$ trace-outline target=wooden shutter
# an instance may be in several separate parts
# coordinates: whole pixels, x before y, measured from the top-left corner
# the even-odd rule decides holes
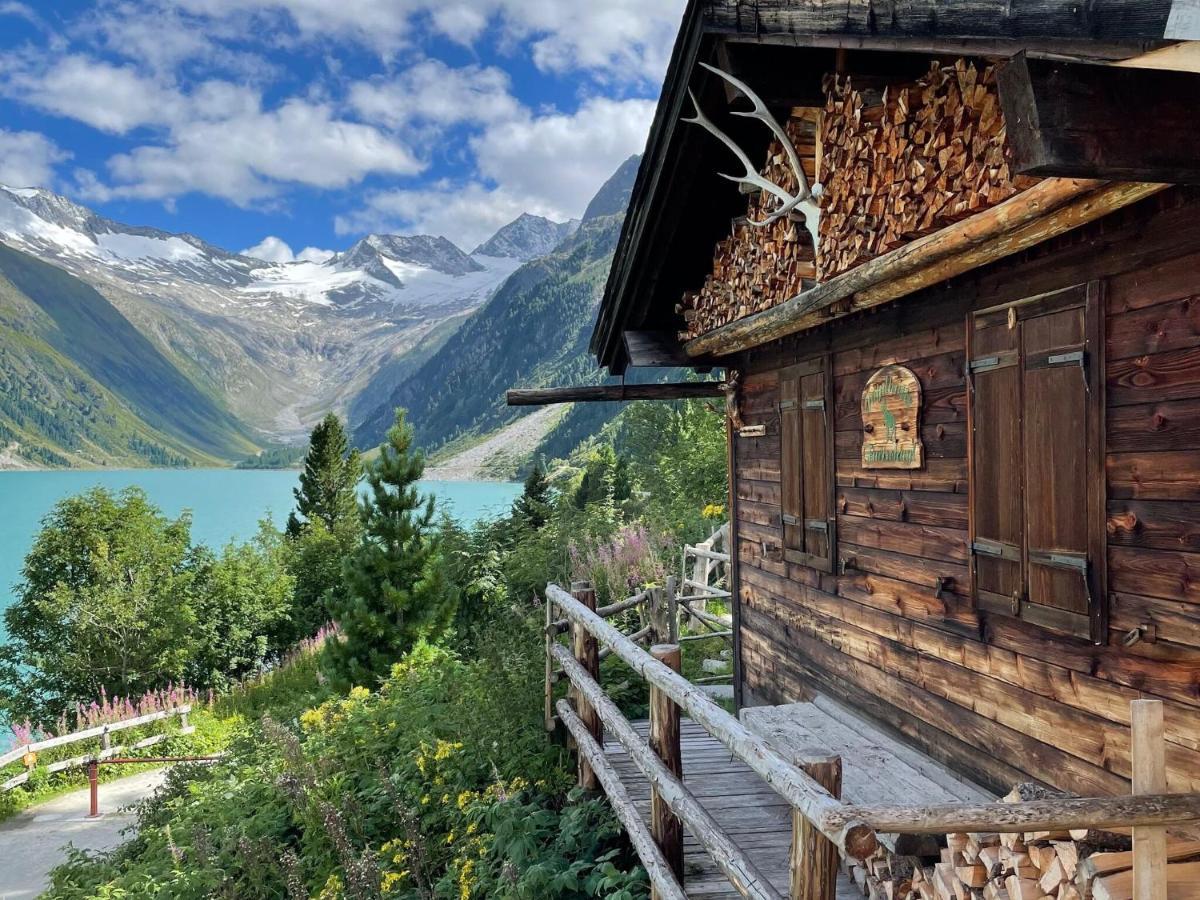
[[[785,556],[790,561],[828,572],[833,570],[836,521],[833,502],[833,432],[830,420],[832,413],[832,394],[827,359],[823,357],[788,368],[781,373],[780,414],[781,423],[782,481],[781,487]]]
[[[1098,285],[1083,285],[975,314],[970,331],[970,364],[972,380],[972,552],[975,592],[982,607],[1060,631],[1099,641],[1105,638],[1103,416],[1103,322]]]
[[[1021,485],[1021,383],[1019,363],[1019,324],[977,316],[969,329],[968,363],[972,394],[970,406],[971,462],[970,482],[972,531],[971,543],[975,592],[981,607],[998,611],[1014,611],[1025,593],[1023,557],[1024,542]]]

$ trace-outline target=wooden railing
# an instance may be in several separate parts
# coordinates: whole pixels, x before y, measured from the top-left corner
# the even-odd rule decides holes
[[[654,646],[647,651],[607,622],[595,605],[595,594],[587,584],[575,583],[570,593],[551,583],[546,590],[547,726],[553,727],[553,710],[579,747],[579,784],[589,790],[602,786],[647,868],[655,897],[683,898],[682,826],[686,826],[741,895],[762,900],[783,900],[751,860],[684,785],[679,743],[679,718],[684,711],[794,808],[790,897],[795,898],[833,897],[837,853],[863,860],[876,851],[878,834],[1020,833],[1024,832],[1134,828],[1135,900],[1167,900],[1164,839],[1166,827],[1200,821],[1200,794],[1165,794],[1162,712],[1159,701],[1133,701],[1134,796],[923,806],[846,805],[835,796],[841,761],[836,758],[789,761],[678,673],[678,645]],[[600,644],[611,651],[650,684],[650,741],[641,737],[599,684]],[[605,728],[618,741],[651,786],[651,826],[644,824],[603,750]],[[571,685],[568,698],[551,705],[556,663]],[[555,640],[568,626],[573,634],[571,651]],[[559,610],[569,625],[561,628],[554,611]]]
[[[18,746],[0,755],[0,769],[22,759],[28,758],[32,764],[27,766],[27,770],[0,783],[0,792],[8,791],[28,781],[36,762],[36,755],[43,751],[81,742],[100,739],[100,751],[53,762],[44,767],[45,772],[52,773],[85,766],[93,761],[116,757],[129,751],[155,745],[170,736],[166,732],[146,737],[129,745],[113,746],[111,735],[179,716],[182,735],[195,730],[187,721],[192,708],[190,703],[160,711]]]

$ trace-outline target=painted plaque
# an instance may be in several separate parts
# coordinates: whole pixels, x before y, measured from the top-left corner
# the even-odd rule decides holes
[[[863,469],[914,469],[923,466],[923,447],[920,436],[921,386],[916,376],[909,368],[893,365],[882,368],[873,374],[864,388],[861,401],[861,413],[863,425],[862,463]]]

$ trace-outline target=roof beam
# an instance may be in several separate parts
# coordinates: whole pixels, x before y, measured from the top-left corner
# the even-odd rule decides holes
[[[670,400],[723,397],[724,382],[712,381],[698,382],[622,385],[581,386],[538,389],[514,389],[506,392],[506,403],[510,406],[536,406],[576,402],[651,400]]]
[[[997,71],[997,80],[1015,171],[1029,175],[1186,184],[1200,184],[1200,129],[1197,125],[1197,111],[1200,107],[1200,74],[1193,73],[1032,59],[1021,53]]]

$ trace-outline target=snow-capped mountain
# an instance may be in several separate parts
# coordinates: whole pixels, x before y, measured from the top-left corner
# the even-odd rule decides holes
[[[548,254],[579,227],[579,220],[557,223],[545,218],[526,213],[502,228],[491,238],[475,249],[474,254],[528,260]]]
[[[443,330],[438,327],[480,306],[521,263],[522,257],[489,250],[487,243],[470,256],[443,237],[371,235],[327,260],[271,263],[221,249],[196,237],[115,222],[48,190],[0,188],[0,242],[64,269],[97,289],[134,325],[205,388],[222,397],[239,417],[274,438],[289,439],[304,435],[312,420],[331,408],[342,410],[377,370]]]

